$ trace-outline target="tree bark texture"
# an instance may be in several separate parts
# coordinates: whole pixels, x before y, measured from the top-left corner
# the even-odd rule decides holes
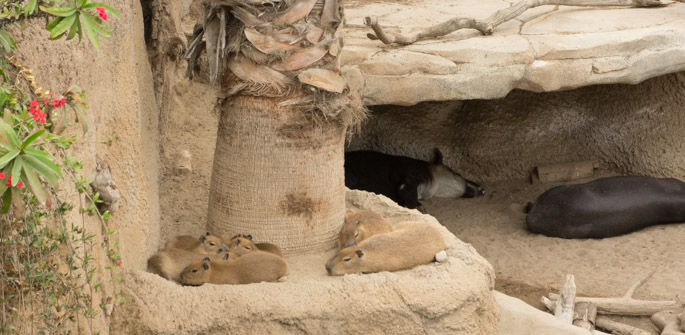
[[[287,255],[301,254],[311,251],[324,251],[334,247],[345,211],[344,168],[343,170],[345,130],[343,125],[337,122],[314,122],[296,107],[278,107],[281,99],[260,97],[238,96],[225,101],[222,106],[209,196],[208,229],[215,234],[251,234],[256,242],[268,242],[278,244]]]

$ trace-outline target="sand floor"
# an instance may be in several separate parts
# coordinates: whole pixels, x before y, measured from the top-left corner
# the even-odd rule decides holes
[[[456,199],[434,198],[423,202],[427,212],[435,217],[461,240],[470,244],[493,265],[496,271],[496,288],[506,294],[517,297],[536,307],[541,308],[540,296],[549,292],[557,292],[563,283],[566,274],[574,274],[578,296],[622,297],[629,287],[652,272],[657,271],[634,293],[634,298],[649,300],[673,300],[678,295],[685,296],[685,250],[683,246],[685,231],[685,224],[660,225],[622,236],[602,239],[567,240],[534,234],[527,231],[523,209],[526,202],[533,201],[541,192],[557,184],[532,184],[525,180],[495,182],[485,186],[488,191],[487,197],[476,199]],[[646,330],[653,331],[647,320],[623,319]]]

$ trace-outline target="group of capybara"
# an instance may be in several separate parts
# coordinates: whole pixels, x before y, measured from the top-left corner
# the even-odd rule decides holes
[[[253,243],[251,235],[217,236],[208,233],[198,238],[186,235],[178,236],[166,242],[163,248],[148,259],[148,271],[184,285],[201,285],[205,283],[220,284],[241,284],[283,281],[288,273],[288,265],[279,246],[271,243]],[[391,223],[373,211],[366,210],[359,212],[346,214],[339,236],[337,254],[326,263],[326,270],[331,275],[341,275],[355,273],[369,273],[385,271],[395,271],[446,259],[445,242],[439,230],[425,222],[405,221],[397,223],[394,229]]]

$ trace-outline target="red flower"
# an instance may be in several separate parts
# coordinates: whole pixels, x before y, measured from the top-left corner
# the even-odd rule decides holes
[[[34,108],[37,107],[38,104],[37,99],[33,99],[30,104],[30,107]]]
[[[16,186],[19,191],[23,186],[22,183],[18,183]]]
[[[45,98],[44,100],[44,104],[47,105],[48,105],[49,101],[48,98]]]
[[[59,106],[59,100],[55,99],[53,103],[54,104],[54,108],[58,108]]]
[[[64,98],[63,97],[60,101],[60,106],[64,106],[66,103],[66,99]]]
[[[120,260],[117,265],[117,267],[120,267],[122,265],[122,261]]]
[[[100,7],[96,7],[96,11],[98,12],[99,16],[103,21],[107,21],[107,15],[105,9],[106,8]]]
[[[0,180],[3,180],[5,177],[5,173],[4,172],[0,172]]]
[[[52,97],[54,96],[54,93],[49,93],[49,96]]]
[[[11,185],[11,176],[9,176],[5,185],[6,187],[10,187]]]

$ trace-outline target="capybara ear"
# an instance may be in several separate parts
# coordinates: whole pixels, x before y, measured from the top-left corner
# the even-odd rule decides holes
[[[205,235],[201,235],[199,239],[203,244],[206,239],[206,236]]]
[[[209,268],[209,263],[205,262],[203,262],[202,265],[204,270],[208,270]]]
[[[236,243],[235,241],[236,246],[239,246],[240,244],[240,239],[236,239]]]
[[[249,234],[245,236],[247,239],[251,241],[252,240],[252,236]]]
[[[227,254],[224,254],[223,259],[224,260],[228,260],[229,258],[229,253],[225,253]]]
[[[204,257],[203,260],[205,262],[209,262],[210,260],[210,258],[208,257]]]
[[[223,248],[219,248],[217,252],[217,254],[223,253],[224,251],[224,249]]]
[[[359,250],[356,250],[356,255],[357,253],[358,258],[361,258],[364,254],[362,250],[361,249],[357,249]]]

